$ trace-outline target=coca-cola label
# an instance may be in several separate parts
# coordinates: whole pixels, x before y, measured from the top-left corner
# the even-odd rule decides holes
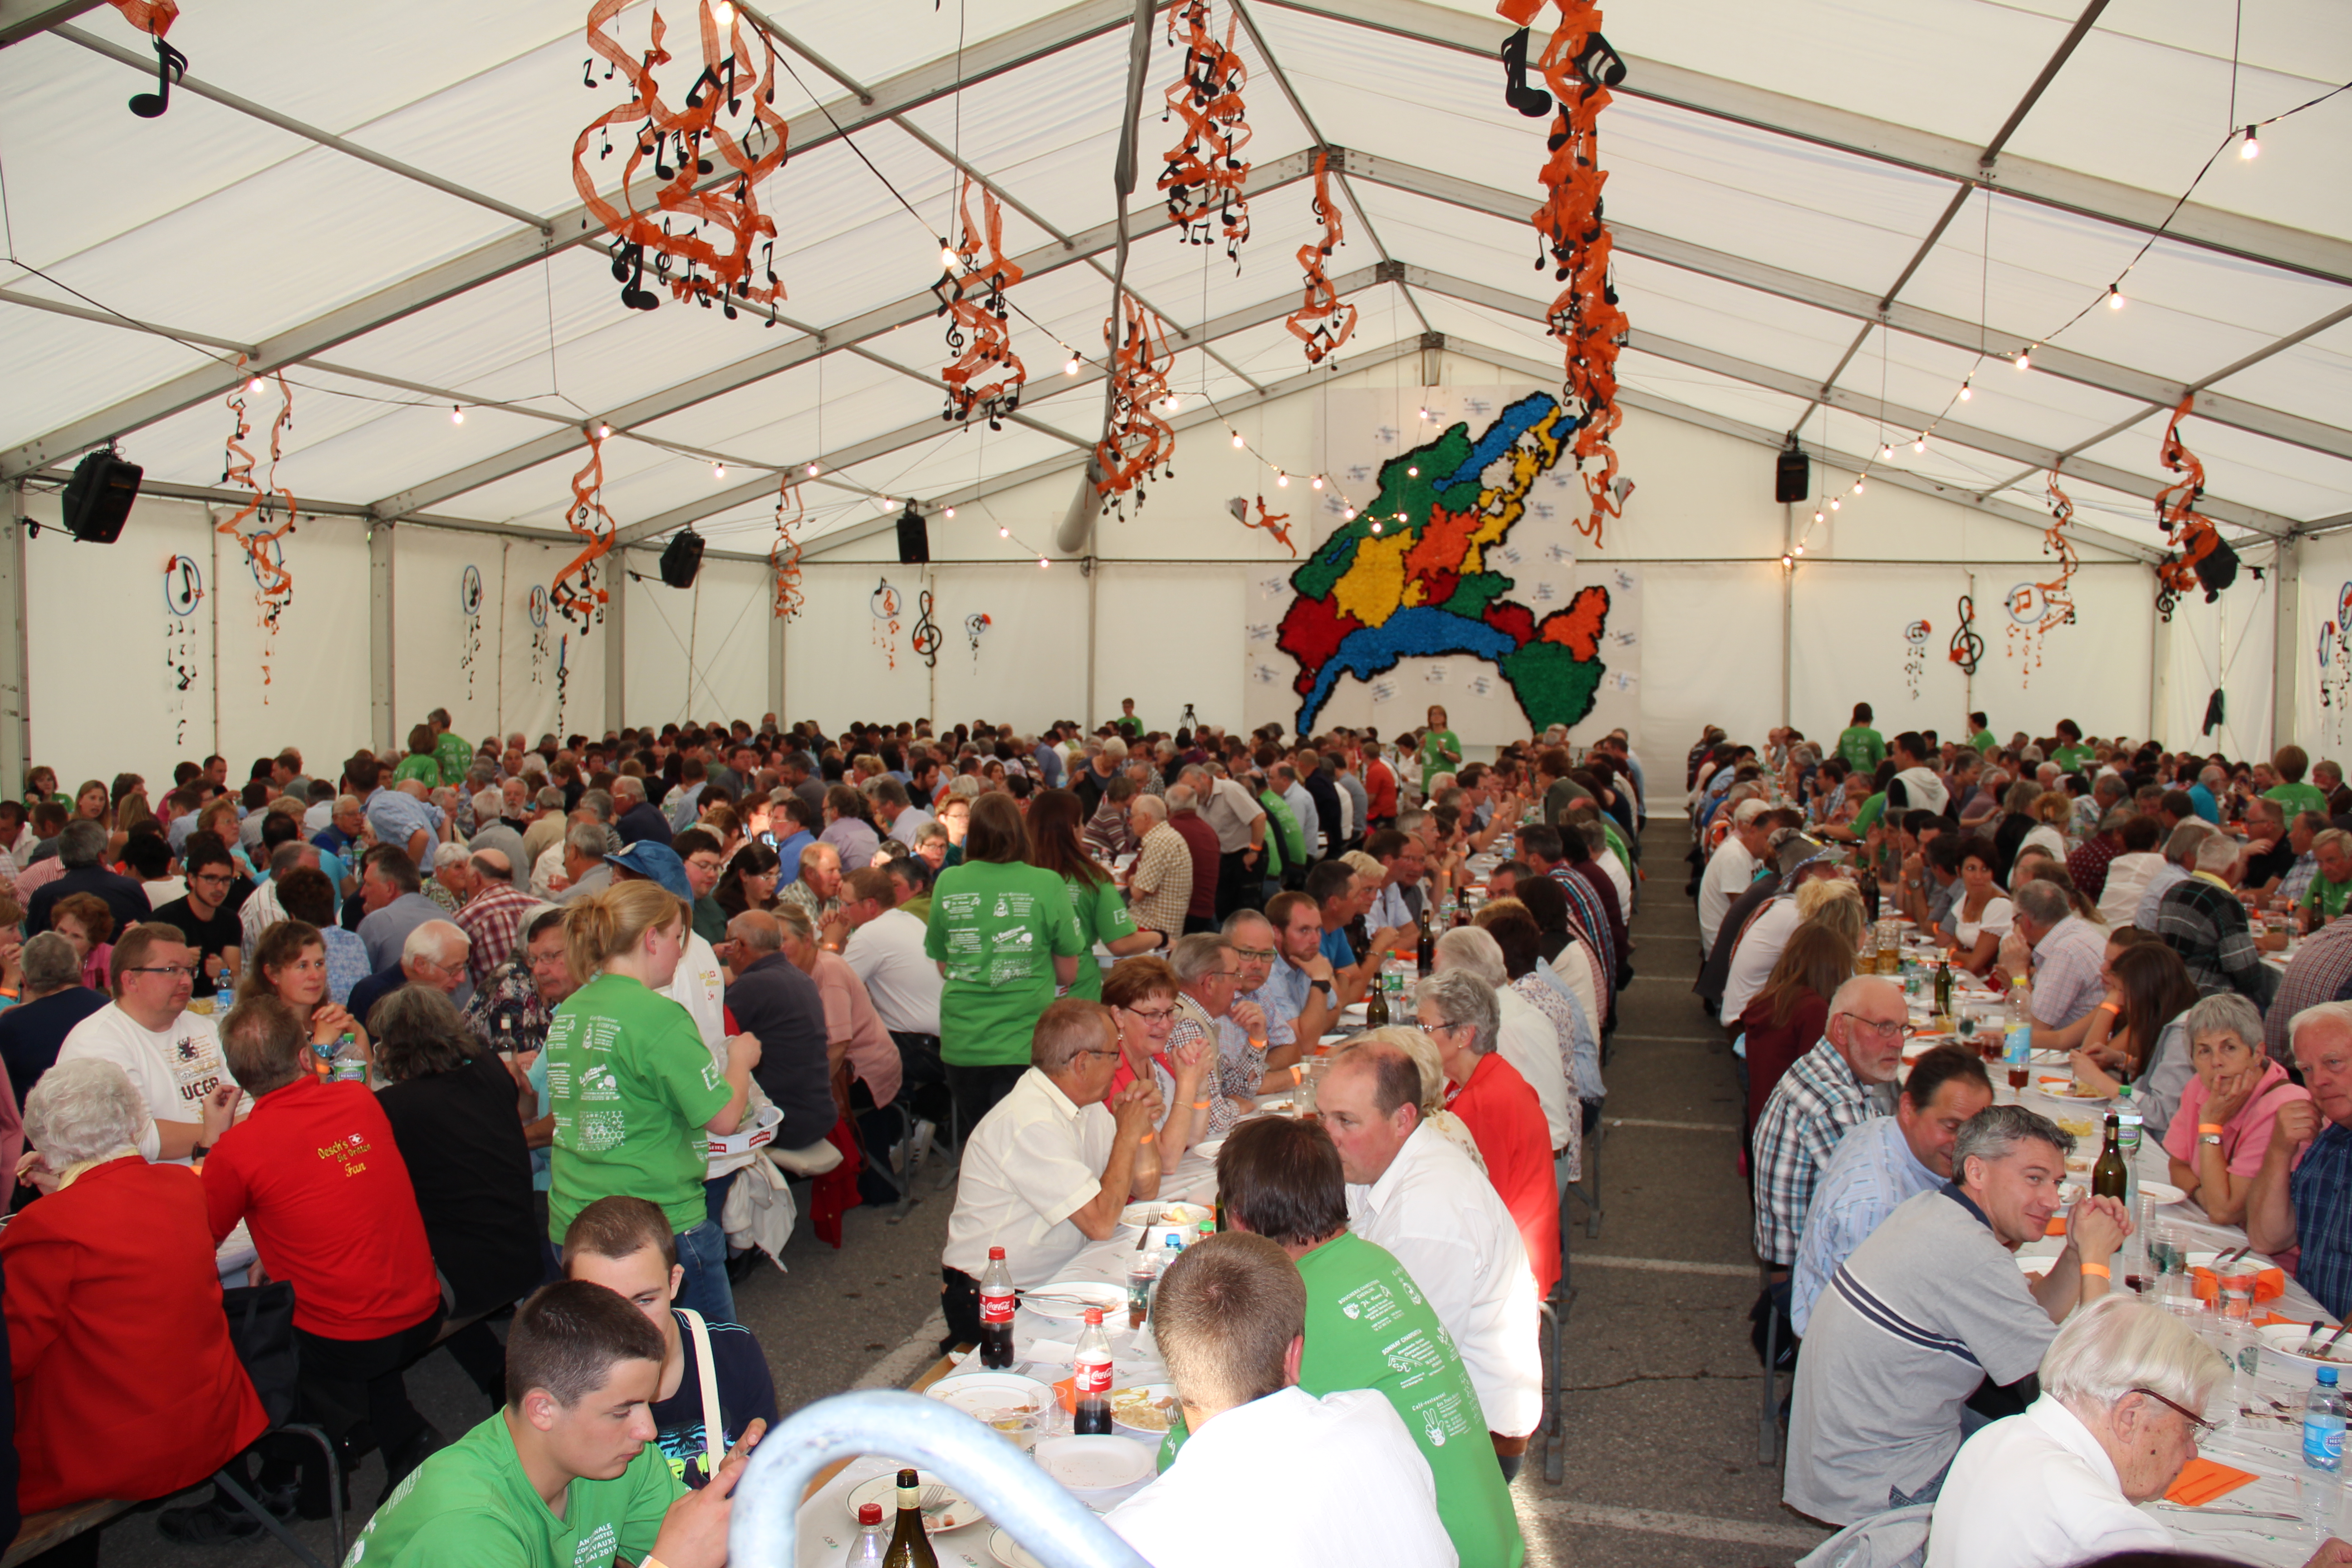
[[[1015,1297],[1010,1292],[1002,1294],[983,1294],[980,1297],[981,1319],[983,1323],[1012,1323],[1015,1313]]]
[[[1075,1384],[1076,1394],[1083,1395],[1108,1394],[1111,1387],[1113,1363],[1107,1359],[1098,1361],[1083,1361],[1076,1363]]]

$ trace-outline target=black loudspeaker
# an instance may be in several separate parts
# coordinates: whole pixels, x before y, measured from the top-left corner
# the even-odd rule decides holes
[[[1774,493],[1775,501],[1780,503],[1802,502],[1810,496],[1810,460],[1804,452],[1792,447],[1780,452],[1776,461]]]
[[[910,500],[900,515],[897,523],[899,562],[903,564],[923,564],[930,562],[927,519]]]
[[[690,587],[696,580],[705,548],[705,540],[689,528],[674,536],[666,547],[659,560],[659,573],[666,584],[679,589]]]
[[[144,469],[120,458],[111,448],[103,448],[88,454],[75,469],[62,496],[63,526],[78,540],[108,544],[117,542],[140,488]]]

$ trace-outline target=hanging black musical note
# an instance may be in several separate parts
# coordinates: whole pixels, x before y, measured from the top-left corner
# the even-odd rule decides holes
[[[1525,117],[1537,118],[1549,113],[1554,106],[1549,92],[1528,85],[1527,77],[1530,29],[1523,26],[1506,38],[1501,47],[1501,58],[1506,68],[1506,102]]]
[[[168,110],[171,81],[176,79],[184,79],[189,61],[185,54],[158,36],[152,39],[158,59],[158,91],[153,94],[142,93],[131,98],[127,104],[135,116],[150,119],[158,118]]]
[[[941,640],[941,632],[931,617],[933,595],[926,588],[918,593],[919,617],[910,633],[909,644],[911,650],[922,658],[927,668],[936,668],[937,657]]]
[[[644,246],[630,242],[620,247],[615,251],[613,270],[614,278],[625,284],[620,297],[625,308],[648,311],[658,308],[660,300],[656,293],[644,288]]]

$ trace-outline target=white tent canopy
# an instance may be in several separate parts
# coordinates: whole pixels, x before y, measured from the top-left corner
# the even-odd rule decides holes
[[[794,154],[761,194],[777,221],[782,325],[676,303],[629,311],[572,183],[572,140],[620,86],[581,87],[583,4],[421,1],[374,19],[268,0],[186,0],[170,37],[194,62],[162,120],[132,120],[121,102],[153,68],[145,40],[106,5],[0,0],[0,130],[9,253],[0,307],[13,374],[0,384],[0,478],[23,484],[30,515],[88,448],[112,440],[147,472],[134,531],[169,499],[221,509],[226,395],[253,372],[285,372],[297,413],[277,479],[321,521],[289,558],[341,615],[319,626],[352,659],[357,605],[377,605],[365,722],[280,721],[381,742],[431,703],[390,589],[402,552],[498,552],[508,600],[558,566],[584,426],[609,424],[603,499],[633,544],[691,525],[711,541],[738,642],[772,668],[701,690],[698,600],[678,672],[697,714],[828,700],[782,668],[821,621],[763,637],[765,564],[781,471],[817,462],[802,540],[812,562],[866,557],[906,497],[921,498],[941,560],[1026,562],[1051,542],[1103,417],[1100,374],[1132,0],[742,5],[793,68],[778,97]],[[2179,672],[2142,564],[2115,567],[2124,645],[2151,647],[2141,706],[2108,728],[2189,731],[2228,668],[2244,750],[2295,731],[2293,665],[2336,610],[2334,583],[2300,596],[2299,541],[2352,518],[2352,92],[2265,126],[2254,161],[2227,148],[2174,210],[2230,127],[2268,121],[2352,79],[2352,16],[2332,0],[2263,0],[2242,16],[2179,0],[1924,0],[1887,12],[1820,1],[1655,0],[1612,7],[1606,30],[1630,68],[1599,137],[1629,342],[1617,364],[1643,496],[1596,559],[1769,563],[1798,535],[1829,560],[2034,560],[2053,464],[2066,475],[2088,563],[2151,560],[2158,437],[2184,395],[2210,516],[2250,563],[2282,569],[2186,612],[2202,648],[2262,624],[2260,695],[2242,663]],[[1126,283],[1178,333],[1179,478],[1149,504],[1181,525],[1103,522],[1085,554],[1129,563],[1268,559],[1270,542],[1230,527],[1229,421],[1265,458],[1304,474],[1321,461],[1313,407],[1331,385],[1558,384],[1531,215],[1547,125],[1505,106],[1496,50],[1509,26],[1483,5],[1433,0],[1214,0],[1249,68],[1251,235],[1240,265],[1179,239],[1150,182],[1175,132],[1160,115],[1181,51],[1153,39]],[[935,282],[960,168],[1002,196],[1029,393],[1001,433],[943,423]],[[1297,306],[1316,156],[1328,153],[1348,241],[1328,269],[1361,319],[1335,368],[1309,369],[1281,319]],[[1874,488],[1835,527],[1751,501],[1790,432],[1814,456],[1821,495],[1869,468]],[[624,659],[595,655],[604,723],[679,716],[619,709],[626,682],[658,683],[647,623],[623,605]],[[1792,590],[1769,572],[1743,585],[1778,644],[1776,711],[1799,702]],[[1738,525],[1669,503],[1670,472],[1742,464]],[[1097,629],[1075,686],[1030,720],[1075,711],[1118,667]],[[151,574],[152,550],[75,566],[79,589]],[[40,598],[47,539],[7,562],[21,594]],[[2091,640],[2044,688],[2106,680]],[[641,49],[653,5],[637,0],[614,28]],[[43,694],[42,652],[19,648],[15,679]],[[455,595],[447,611],[413,625],[417,642],[450,639]],[[2126,268],[2122,309],[2084,309]],[[695,7],[667,0],[674,49]],[[1025,679],[1070,656],[1045,640]],[[435,546],[452,528],[506,536]]]

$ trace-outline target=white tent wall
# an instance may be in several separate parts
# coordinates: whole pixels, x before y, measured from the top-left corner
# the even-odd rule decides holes
[[[404,744],[410,730],[436,708],[446,708],[457,733],[473,740],[502,731],[498,662],[501,653],[498,582],[504,541],[494,535],[424,528],[397,528],[394,555],[394,644],[398,655],[392,668],[394,738]],[[479,577],[479,609],[471,621],[462,613],[461,584],[469,567]]]
[[[638,725],[743,717],[756,721],[768,707],[768,621],[772,613],[772,577],[764,563],[705,559],[691,587],[678,590],[662,583],[651,554],[631,552],[626,626],[628,668],[623,722]]]
[[[307,765],[325,769],[367,743],[370,738],[369,547],[365,525],[346,517],[312,518],[286,541],[285,564],[293,580],[293,593],[273,633],[262,626],[256,601],[256,577],[242,545],[215,533],[212,593],[207,601],[215,616],[219,688],[217,751],[230,761],[232,780],[246,773],[251,762],[291,744],[301,749]],[[158,773],[168,779],[168,768],[148,772],[152,799]]]
[[[931,711],[931,673],[909,647],[917,592],[923,583],[921,568],[864,563],[811,563],[803,568],[804,608],[788,626],[785,647],[786,719],[810,719],[836,732],[856,718],[910,718]],[[895,626],[874,613],[875,596],[884,580],[898,589],[900,613]],[[633,651],[640,637],[633,626]]]
[[[2296,668],[2297,740],[2314,755],[2345,759],[2352,751],[2352,649],[2347,649],[2347,608],[2352,608],[2352,531],[2307,540],[2299,551],[2299,623],[2301,634],[2290,656]]]
[[[544,592],[557,572],[577,553],[576,549],[539,544],[520,539],[490,540],[498,548],[499,579],[485,588],[494,598],[499,619],[499,733],[520,731],[531,743],[548,732],[602,732],[604,650],[610,634],[601,628],[583,637],[574,626],[547,608]],[[562,725],[557,723],[559,663],[565,667],[562,691],[566,710]],[[420,539],[426,531],[413,530],[404,540]],[[535,589],[538,618],[533,617]]]
[[[2236,584],[2210,605],[2199,592],[2183,596],[2158,640],[2167,680],[2156,736],[2169,747],[2221,752],[2231,757],[2267,757],[2284,738],[2273,739],[2272,690],[2276,586],[2268,569],[2271,551],[2248,551]],[[2225,724],[2210,734],[2203,730],[2209,698],[2217,686],[2225,692]],[[2263,581],[2253,580],[2251,566],[2263,566]]]

